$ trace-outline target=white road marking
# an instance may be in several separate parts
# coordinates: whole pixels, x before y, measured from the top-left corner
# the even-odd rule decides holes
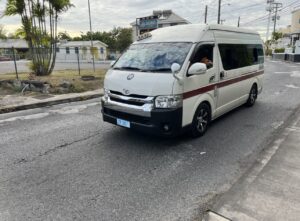
[[[298,89],[299,87],[292,84],[287,84],[289,85],[284,85],[289,88]]]
[[[292,74],[294,72],[273,72],[276,74]]]
[[[48,112],[42,113],[33,114],[22,116],[13,117],[1,120],[0,119],[0,124],[2,123],[13,122],[19,120],[25,120],[40,119],[50,115],[50,113],[59,114],[74,114],[78,113],[91,106],[95,106],[100,104],[100,102],[95,102],[90,104],[71,106],[67,106],[59,109],[49,110]]]
[[[291,75],[291,77],[300,77],[300,71],[293,71]]]
[[[23,120],[38,119],[43,118],[49,115],[49,113],[37,113],[39,114],[35,114],[24,116],[12,117],[7,119],[1,120],[0,119],[0,123],[11,122],[18,120]]]
[[[65,114],[73,114],[78,113],[91,106],[95,106],[101,103],[98,102],[96,102],[92,103],[83,105],[69,106],[64,107],[60,109],[52,110],[48,111],[52,113]]]
[[[280,127],[284,122],[285,121],[281,121],[277,122],[273,122],[271,125],[272,127],[276,129]]]

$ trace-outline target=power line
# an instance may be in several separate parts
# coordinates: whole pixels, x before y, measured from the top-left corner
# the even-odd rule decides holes
[[[255,22],[262,20],[264,20],[268,18],[268,15],[264,15],[264,16],[257,18],[253,20],[252,20],[249,21],[241,24],[245,25]],[[292,6],[294,4],[299,2],[299,0],[294,1],[287,4],[289,5],[287,5],[281,9],[281,11],[286,10],[284,11],[289,10],[288,7]],[[273,12],[272,12],[271,15],[275,13]]]

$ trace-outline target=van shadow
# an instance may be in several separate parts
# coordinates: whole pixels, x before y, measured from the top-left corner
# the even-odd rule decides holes
[[[242,128],[256,126],[260,123],[254,120],[260,109],[264,108],[263,104],[258,102],[255,106],[250,108],[243,106],[241,106],[223,115],[212,122],[206,134],[202,137],[194,138],[187,132],[176,137],[167,138],[155,136],[128,129],[117,127],[119,126],[113,126],[102,134],[103,138],[105,141],[105,146],[110,147],[119,148],[123,150],[139,150],[161,152],[171,150],[175,150],[181,152],[188,146],[193,146],[193,149],[197,148],[198,151],[212,146],[210,141],[217,139],[226,137],[226,132],[232,128]],[[231,136],[230,132],[227,136]]]

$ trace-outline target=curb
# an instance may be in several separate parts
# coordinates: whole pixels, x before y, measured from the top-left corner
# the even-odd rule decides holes
[[[103,93],[99,93],[97,94],[87,95],[83,95],[75,97],[69,98],[57,99],[59,100],[46,101],[37,103],[27,104],[16,106],[6,107],[0,108],[0,114],[8,113],[18,111],[31,109],[43,107],[51,106],[59,104],[74,102],[87,100],[101,97],[102,95],[103,97]]]

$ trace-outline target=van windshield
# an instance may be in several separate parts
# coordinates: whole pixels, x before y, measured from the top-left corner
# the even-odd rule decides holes
[[[122,70],[131,70],[153,72],[171,72],[171,65],[174,63],[178,63],[181,67],[193,43],[180,42],[182,43],[151,43],[139,44],[131,45],[127,51],[120,57],[113,67],[113,69]]]

